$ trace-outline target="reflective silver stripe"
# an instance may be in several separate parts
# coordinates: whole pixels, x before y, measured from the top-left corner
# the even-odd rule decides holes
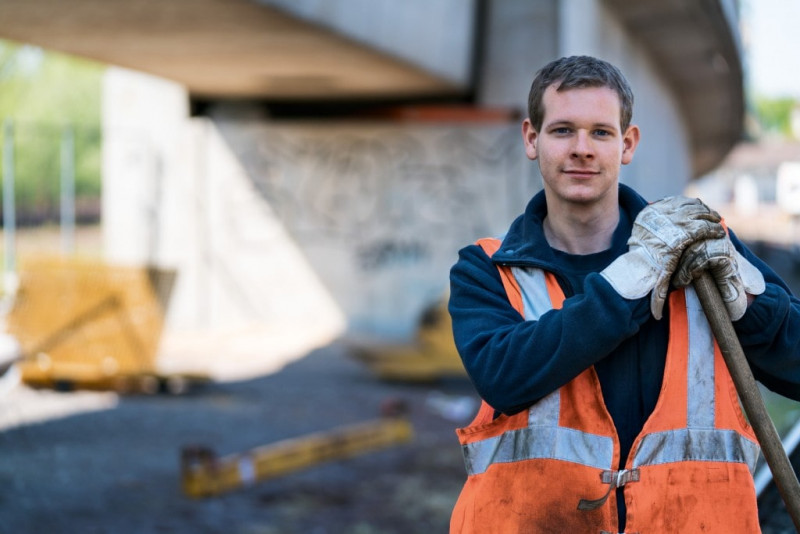
[[[634,455],[633,468],[683,461],[730,462],[746,464],[753,473],[759,453],[759,445],[734,430],[715,429],[715,379],[713,335],[701,305],[693,288],[686,288],[685,293],[688,327],[687,404],[687,428],[644,435]]]
[[[706,317],[698,298],[693,288],[689,287],[685,289],[685,296],[687,312],[689,341],[688,345],[687,394],[687,428],[714,428],[715,418],[715,386],[714,347],[713,336]]]
[[[560,410],[560,391],[556,390],[538,401],[528,409],[528,427],[540,426],[550,426],[557,427],[558,425]]]
[[[538,268],[512,267],[511,270],[520,288],[523,304],[525,320],[534,321],[553,308],[547,288],[544,270]],[[558,389],[529,407],[529,426],[550,426],[557,427],[560,409],[560,395]]]
[[[536,320],[553,307],[547,289],[545,278],[545,274],[542,269],[534,268],[512,267],[511,270],[521,290],[524,308],[524,316],[526,320]]]
[[[638,468],[643,466],[685,461],[732,462],[746,464],[753,473],[760,449],[757,444],[732,430],[698,429],[680,429],[645,435],[637,449],[633,462],[633,467]]]
[[[483,474],[492,464],[513,462],[536,459],[554,459],[567,461],[601,469],[608,469],[612,463],[614,446],[612,438],[583,432],[565,427],[529,427],[506,432],[499,436],[464,445],[463,450],[468,475]]]
[[[612,464],[614,448],[613,438],[592,434],[558,426],[560,410],[560,391],[556,390],[540,400],[528,409],[528,427],[505,432],[501,435],[464,445],[463,450],[468,475],[484,473],[493,463],[505,463],[536,459],[554,459],[572,462],[607,470]],[[521,290],[525,320],[536,320],[553,307],[548,293],[544,271],[537,268],[511,267],[512,272]]]

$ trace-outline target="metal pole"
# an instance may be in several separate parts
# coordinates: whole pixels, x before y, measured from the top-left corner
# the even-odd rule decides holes
[[[60,204],[60,218],[61,250],[64,255],[73,254],[75,246],[75,168],[74,145],[74,129],[68,125],[63,130],[61,145]]]
[[[3,211],[4,247],[3,286],[6,295],[13,294],[16,290],[16,254],[15,239],[16,227],[15,204],[15,180],[14,173],[15,169],[14,156],[14,128],[13,121],[7,118],[4,122],[3,167]]]
[[[783,447],[780,438],[768,413],[727,311],[712,276],[705,271],[693,284],[737,390],[746,414],[756,434],[767,464],[772,472],[778,490],[797,531],[800,532],[800,484]]]

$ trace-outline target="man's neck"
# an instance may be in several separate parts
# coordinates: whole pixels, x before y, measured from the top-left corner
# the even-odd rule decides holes
[[[570,254],[581,255],[591,254],[604,251],[611,247],[613,235],[619,221],[619,209],[617,205],[614,210],[595,210],[584,212],[556,212],[555,216],[550,212],[542,223],[546,240],[551,247]]]

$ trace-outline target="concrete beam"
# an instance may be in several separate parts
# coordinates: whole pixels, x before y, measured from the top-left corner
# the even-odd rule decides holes
[[[26,43],[152,74],[183,84],[194,98],[323,99],[327,100],[364,98],[379,99],[435,97],[460,95],[467,90],[464,86],[386,53],[382,53],[320,26],[301,20],[275,8],[243,0],[69,0],[3,0],[0,4],[0,38]]]

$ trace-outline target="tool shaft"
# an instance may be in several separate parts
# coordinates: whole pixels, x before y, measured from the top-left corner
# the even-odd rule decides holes
[[[797,531],[800,532],[800,485],[777,432],[764,403],[755,380],[733,326],[732,322],[713,278],[709,273],[705,272],[694,280],[694,286],[713,333],[730,373],[746,414],[753,428],[767,463],[772,473],[778,490]]]

